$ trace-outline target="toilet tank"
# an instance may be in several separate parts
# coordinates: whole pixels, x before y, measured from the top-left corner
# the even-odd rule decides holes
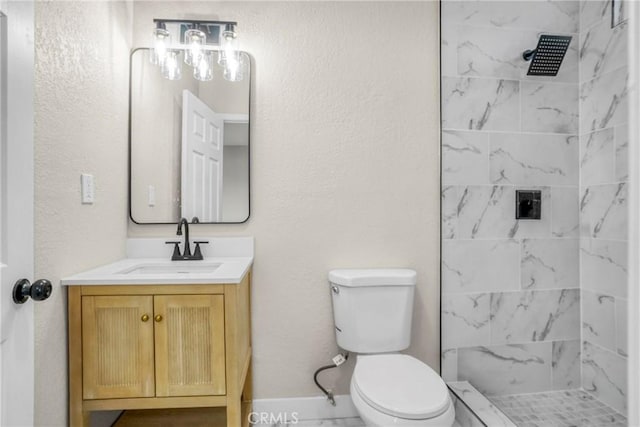
[[[408,269],[340,269],[329,271],[329,281],[331,290],[336,338],[338,346],[348,351],[359,353],[379,353],[400,351],[406,349],[410,344],[414,290],[416,282],[416,271]]]

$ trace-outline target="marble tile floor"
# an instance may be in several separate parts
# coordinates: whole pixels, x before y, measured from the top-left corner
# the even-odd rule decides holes
[[[568,390],[526,394],[519,394],[487,397],[520,427],[601,427],[608,426],[627,427],[627,419],[616,411],[583,390]]]
[[[359,418],[353,418],[321,419],[315,420],[300,420],[296,423],[266,425],[262,424],[254,424],[253,427],[365,427],[364,422]],[[456,423],[451,427],[460,427],[460,424]]]
[[[268,424],[252,424],[252,427],[324,427],[365,427],[364,422],[358,417],[352,417],[348,418],[321,419],[309,420],[297,420],[297,422]]]

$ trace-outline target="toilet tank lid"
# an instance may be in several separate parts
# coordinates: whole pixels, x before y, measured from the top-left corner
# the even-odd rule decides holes
[[[329,272],[329,281],[334,284],[350,287],[379,286],[390,286],[394,285],[407,286],[415,286],[417,274],[413,269],[334,269]]]

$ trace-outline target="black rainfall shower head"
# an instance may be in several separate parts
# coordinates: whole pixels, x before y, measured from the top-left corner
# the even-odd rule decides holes
[[[544,76],[556,76],[558,72],[572,38],[571,36],[541,35],[537,46],[535,50],[528,50],[523,53],[523,58],[527,61],[532,60],[527,75]]]

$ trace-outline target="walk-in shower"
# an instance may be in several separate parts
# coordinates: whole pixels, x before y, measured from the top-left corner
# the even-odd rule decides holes
[[[441,2],[442,136],[442,242],[441,373],[456,395],[489,419],[485,425],[549,426],[554,425],[592,426],[626,425],[627,399],[627,284],[628,98],[627,17],[612,28],[611,3],[603,0],[553,1],[445,1]],[[520,206],[517,194],[537,194],[530,206]],[[516,219],[517,214],[532,211],[535,206],[539,212]]]

